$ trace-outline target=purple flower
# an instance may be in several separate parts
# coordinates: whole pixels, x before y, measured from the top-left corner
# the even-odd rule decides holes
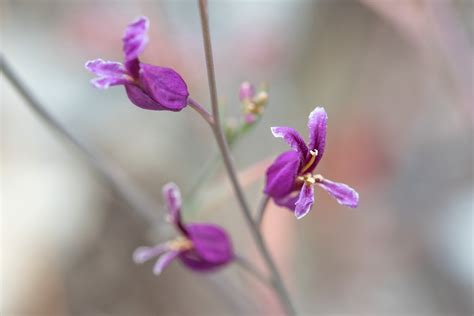
[[[180,111],[186,106],[189,94],[186,84],[180,75],[172,69],[141,63],[138,57],[143,51],[149,40],[147,33],[149,22],[146,17],[141,17],[136,20],[127,26],[123,39],[124,64],[118,62],[106,61],[99,59],[88,61],[85,65],[86,69],[98,76],[90,81],[94,86],[100,89],[106,89],[111,86],[120,85],[124,85],[128,96],[132,103],[142,108],[150,110],[159,110]]]
[[[140,264],[153,258],[158,258],[153,271],[157,275],[176,258],[180,260],[184,265],[193,270],[203,272],[213,270],[226,264],[233,260],[234,255],[230,239],[226,232],[221,227],[211,224],[197,223],[183,224],[181,217],[181,198],[179,189],[175,184],[169,183],[163,187],[163,194],[166,201],[169,212],[169,220],[176,228],[179,232],[180,236],[171,241],[152,247],[139,247],[134,251],[133,258],[136,263]]]
[[[309,130],[309,141],[308,146],[296,130],[288,127],[272,127],[271,129],[274,136],[282,138],[291,146],[293,150],[282,153],[267,170],[266,175],[266,183],[264,192],[272,198],[277,205],[286,207],[293,211],[298,219],[304,217],[310,210],[314,202],[314,185],[317,184],[325,190],[341,204],[353,208],[357,207],[359,199],[359,195],[355,190],[344,184],[331,181],[326,179],[319,174],[314,174],[314,170],[322,157],[324,152],[326,140],[327,115],[323,107],[316,107],[309,116],[308,126]]]

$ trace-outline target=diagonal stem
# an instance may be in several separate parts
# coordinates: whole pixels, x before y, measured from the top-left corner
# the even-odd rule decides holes
[[[272,288],[272,283],[270,279],[268,278],[263,274],[252,264],[246,259],[236,254],[235,258],[235,262],[238,264],[251,275],[253,276],[265,285],[271,288]]]
[[[271,256],[264,240],[257,226],[253,220],[249,206],[246,200],[238,178],[236,172],[222,128],[220,121],[217,97],[217,92],[211,41],[209,27],[209,23],[206,0],[199,0],[199,8],[205,53],[209,87],[211,99],[212,112],[215,123],[212,127],[215,136],[224,161],[225,166],[233,187],[235,193],[250,231],[261,254],[272,276],[272,284],[280,300],[288,315],[294,315],[295,313],[293,306],[278,270]]]
[[[83,142],[79,136],[65,126],[48,112],[43,104],[40,103],[16,74],[4,57],[0,54],[0,68],[6,77],[18,92],[26,101],[29,106],[40,119],[49,127],[54,131],[58,133],[75,146],[86,158],[88,162],[99,175],[119,193],[131,208],[136,211],[148,221],[156,223],[162,222],[156,211],[155,204],[150,197],[144,193],[133,184],[125,173]]]

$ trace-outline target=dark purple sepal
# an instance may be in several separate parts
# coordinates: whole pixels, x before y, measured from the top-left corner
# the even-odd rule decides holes
[[[141,63],[140,66],[139,80],[145,92],[165,110],[174,111],[179,111],[186,107],[189,93],[186,83],[178,73],[172,69],[164,67],[155,66],[147,64]]]
[[[209,224],[189,224],[185,226],[188,233],[188,237],[191,241],[196,252],[203,260],[209,263],[220,265],[227,263],[233,259],[234,255],[232,247],[232,244],[228,235],[223,229],[215,225]]]
[[[149,110],[169,110],[154,100],[139,87],[135,85],[129,84],[125,86],[126,92],[128,97],[132,103],[141,108]]]
[[[271,166],[267,169],[266,176],[266,182],[264,190],[264,193],[274,198],[283,198],[293,191],[297,174],[301,163],[300,153],[292,150],[283,153],[277,157]]]

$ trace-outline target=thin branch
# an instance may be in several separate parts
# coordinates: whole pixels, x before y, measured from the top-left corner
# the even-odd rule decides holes
[[[262,197],[257,214],[257,216],[255,220],[257,226],[260,227],[261,227],[263,220],[264,215],[267,207],[270,200],[270,197],[267,195],[265,193]]]
[[[260,281],[266,286],[272,288],[272,284],[271,280],[262,273],[251,263],[246,259],[241,256],[237,255],[235,257],[235,263],[237,264],[245,270],[250,274]]]
[[[212,112],[215,122],[213,130],[215,136],[224,161],[225,166],[244,216],[257,246],[272,276],[272,283],[279,298],[288,315],[294,315],[295,311],[284,284],[262,236],[258,228],[253,220],[251,212],[238,179],[232,159],[230,155],[228,145],[224,135],[220,121],[217,98],[217,92],[211,41],[209,28],[209,24],[207,6],[207,1],[203,0],[199,0],[199,7],[203,37],[209,86],[211,100]]]
[[[206,120],[211,127],[216,124],[215,123],[213,116],[203,107],[197,102],[193,100],[193,99],[189,97],[188,100],[188,105],[192,107],[197,112]]]
[[[131,208],[139,213],[147,220],[155,223],[162,222],[154,202],[131,182],[125,173],[119,168],[115,166],[82,141],[81,138],[55,118],[47,111],[45,106],[35,97],[17,75],[9,64],[1,54],[0,56],[0,68],[5,76],[22,97],[23,97],[30,108],[48,127],[59,134],[76,147],[83,155],[91,166],[101,177],[106,182],[114,188],[123,198]]]

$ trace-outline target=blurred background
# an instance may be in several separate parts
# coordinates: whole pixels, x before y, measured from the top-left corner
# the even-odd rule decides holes
[[[228,119],[241,120],[238,86],[242,81],[267,82],[271,99],[260,124],[233,148],[249,201],[257,207],[263,185],[265,167],[288,146],[271,135],[269,126],[288,125],[307,135],[306,118],[316,105],[325,105],[329,118],[327,148],[318,170],[328,178],[349,184],[360,192],[360,207],[354,210],[341,207],[322,190],[316,190],[316,202],[311,214],[298,222],[289,211],[270,205],[263,230],[301,315],[472,315],[474,274],[473,119],[473,73],[474,13],[472,0],[252,1],[211,1],[209,7],[220,102]],[[158,279],[152,272],[152,264],[134,265],[130,256],[136,247],[166,241],[177,234],[165,221],[160,187],[169,180],[178,183],[187,197],[205,164],[213,166],[216,174],[199,183],[199,192],[187,200],[184,216],[187,221],[210,221],[225,226],[231,234],[236,250],[263,268],[219,161],[212,162],[218,151],[208,127],[191,108],[177,113],[144,111],[130,104],[121,86],[103,92],[93,88],[83,63],[90,59],[122,60],[121,37],[127,23],[144,14],[151,20],[150,41],[141,61],[174,68],[185,78],[192,96],[208,106],[209,100],[198,10],[195,1],[42,1],[1,0],[1,52],[48,110],[111,163],[123,170],[134,184],[156,204],[157,222],[151,222],[132,209],[96,174],[78,150],[41,123],[2,74],[1,81],[2,315],[279,315],[280,309],[271,292],[234,265],[209,275],[194,274],[175,261]]]

